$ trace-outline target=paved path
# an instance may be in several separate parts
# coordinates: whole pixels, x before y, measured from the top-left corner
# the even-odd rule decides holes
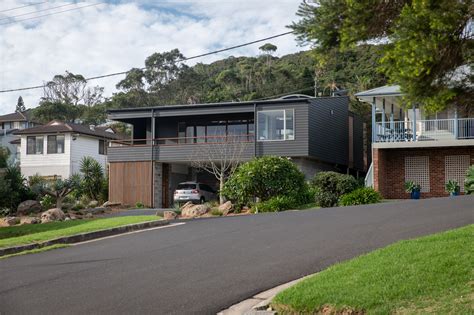
[[[11,314],[211,314],[264,290],[325,268],[330,265],[400,240],[438,232],[474,223],[474,197],[458,197],[415,201],[407,201],[359,207],[336,208],[201,220],[196,220],[182,225],[117,237],[52,251],[0,260],[0,314]]]

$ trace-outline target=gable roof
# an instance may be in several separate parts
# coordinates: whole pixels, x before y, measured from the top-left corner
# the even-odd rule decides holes
[[[19,112],[15,112],[13,113],[12,113],[0,116],[0,122],[20,121],[28,121],[28,119],[25,111],[24,113]]]
[[[20,130],[14,133],[17,135],[46,134],[55,133],[75,133],[87,135],[99,138],[114,139],[120,139],[121,137],[114,133],[108,132],[102,129],[103,128],[92,129],[88,126],[72,123],[66,123],[59,121],[54,120],[45,125]]]

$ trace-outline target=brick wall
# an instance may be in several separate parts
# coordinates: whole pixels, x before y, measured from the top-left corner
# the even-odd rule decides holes
[[[422,193],[422,198],[437,197],[447,196],[448,194],[445,190],[445,157],[449,155],[470,155],[471,159],[471,165],[474,165],[474,147],[469,147],[430,148],[406,149],[373,149],[374,188],[380,192],[385,198],[392,199],[403,199],[411,197],[404,191],[405,173],[405,157],[410,156],[429,156],[430,182],[430,193]]]

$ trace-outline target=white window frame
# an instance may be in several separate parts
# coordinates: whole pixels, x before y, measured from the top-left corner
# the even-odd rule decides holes
[[[256,132],[255,135],[258,143],[259,142],[267,142],[290,141],[294,141],[296,137],[295,126],[295,112],[294,108],[290,108],[286,109],[279,109],[265,110],[261,110],[257,111],[257,118],[255,124],[254,123],[254,128]],[[283,126],[284,134],[284,139],[259,139],[259,116],[258,116],[260,113],[275,112],[282,112],[283,110],[283,118],[284,128]],[[287,139],[287,131],[286,133],[287,128],[286,124],[287,122],[286,115],[286,111],[291,111],[293,115],[293,138],[291,139]]]

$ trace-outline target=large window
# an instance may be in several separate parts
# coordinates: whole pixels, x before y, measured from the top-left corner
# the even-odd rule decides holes
[[[252,140],[254,136],[252,136],[254,128],[253,120],[245,119],[237,120],[218,120],[206,122],[180,122],[178,125],[178,131],[179,143],[192,143],[215,142],[238,141],[245,141]]]
[[[259,111],[257,115],[258,115],[257,129],[259,141],[266,141],[289,140],[294,140],[294,109],[288,109],[286,110],[277,110]]]
[[[65,140],[65,136],[63,135],[49,135],[47,138],[47,153],[50,154],[60,154],[64,153]]]
[[[99,155],[106,155],[107,153],[107,142],[104,140],[99,140]]]
[[[27,153],[28,155],[39,154],[43,154],[43,140],[44,140],[43,136],[28,136],[27,139]]]

